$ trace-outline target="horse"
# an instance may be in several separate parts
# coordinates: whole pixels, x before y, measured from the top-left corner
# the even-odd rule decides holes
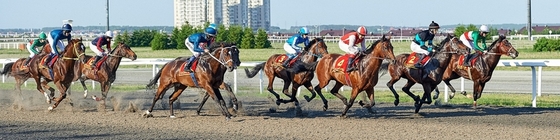
[[[83,60],[85,56],[85,47],[82,42],[82,38],[79,39],[74,39],[70,40],[62,53],[62,57],[58,57],[53,65],[51,69],[41,67],[41,61],[45,59],[49,55],[45,54],[37,57],[43,59],[35,59],[30,62],[29,67],[30,73],[35,80],[37,84],[37,90],[44,95],[47,99],[47,103],[51,104],[51,96],[47,95],[45,91],[42,89],[41,78],[43,78],[43,83],[45,84],[53,80],[55,84],[60,92],[60,97],[56,99],[54,104],[47,110],[52,110],[57,107],[62,100],[66,97],[66,92],[72,81],[74,76],[74,64],[79,60]]]
[[[95,97],[97,96],[92,96],[93,99],[97,101],[103,101],[103,106],[107,95],[112,83],[116,80],[116,72],[119,67],[121,61],[123,57],[130,59],[133,61],[137,59],[136,53],[127,45],[121,42],[111,52],[100,61],[100,65],[96,68],[91,66],[93,56],[86,55],[84,60],[88,62],[77,63],[76,67],[78,67],[75,72],[73,81],[80,80],[81,85],[84,89],[84,98],[87,98],[88,91],[86,86],[85,81],[89,79],[96,81],[100,83],[100,87],[102,94],[101,98]]]
[[[21,96],[21,86],[27,79],[31,78],[31,75],[29,74],[29,70],[27,66],[24,66],[24,62],[25,62],[27,58],[21,58],[13,62],[7,63],[4,67],[3,71],[0,74],[2,75],[6,75],[14,77],[16,81],[15,88],[20,94]],[[47,42],[45,46],[43,46],[39,54],[36,55],[30,60],[29,64],[31,64],[32,60],[37,59],[42,55],[51,53],[50,45]],[[47,89],[51,92],[50,95],[54,97],[54,88],[50,87],[46,83],[42,83],[42,86]]]
[[[345,67],[348,59],[348,55],[334,54],[328,54],[315,63],[303,65],[302,70],[315,70],[319,83],[314,88],[315,92],[322,98],[324,104],[323,111],[328,110],[328,102],[322,94],[321,89],[328,85],[331,80],[336,81],[335,86],[331,89],[330,93],[339,98],[344,103],[345,107],[340,117],[346,117],[346,113],[353,104],[358,94],[365,90],[370,101],[370,104],[365,104],[361,101],[358,102],[362,107],[367,108],[370,113],[374,113],[371,108],[375,105],[374,98],[374,87],[378,81],[377,76],[373,76],[379,74],[379,69],[383,60],[390,60],[391,63],[395,58],[393,51],[393,47],[390,40],[392,38],[384,35],[376,41],[367,49],[362,54],[362,52],[355,58],[362,58],[356,60],[355,63],[358,69],[350,72],[346,72]],[[338,92],[343,85],[346,85],[352,87],[352,93],[351,91],[350,101]],[[300,71],[293,71],[296,73]],[[313,98],[308,99],[312,100]]]
[[[435,53],[431,59],[427,63],[423,68],[417,69],[412,69],[406,66],[406,62],[410,61],[409,58],[410,54],[406,53],[398,55],[396,58],[396,63],[384,64],[382,70],[387,70],[391,77],[391,78],[387,85],[393,94],[395,98],[394,103],[396,107],[399,103],[399,96],[396,92],[393,86],[401,77],[407,79],[407,83],[403,86],[402,90],[415,100],[415,113],[418,113],[423,103],[431,104],[432,101],[429,94],[431,93],[442,80],[442,76],[444,71],[447,67],[451,58],[452,54],[457,53],[464,54],[468,53],[467,47],[457,38],[448,34],[446,38],[440,43],[441,47],[437,47]],[[418,96],[410,92],[410,88],[416,83],[420,83],[423,87],[424,93],[422,99]],[[415,56],[411,56],[412,60],[414,60]]]
[[[487,53],[482,54],[478,54],[471,67],[463,67],[462,64],[464,63],[458,63],[462,55],[454,54],[448,67],[444,73],[443,78],[444,83],[450,88],[451,92],[449,96],[451,100],[454,96],[456,91],[450,83],[450,81],[461,77],[472,80],[474,84],[473,85],[473,106],[475,109],[477,105],[476,102],[478,98],[480,98],[485,85],[491,78],[492,74],[498,63],[502,55],[507,55],[514,59],[518,56],[519,53],[503,35],[500,35],[489,47]],[[433,98],[437,99],[440,93],[436,86],[436,93]],[[466,95],[466,91],[462,91],[461,94]]]
[[[231,72],[240,64],[239,57],[239,51],[235,43],[216,42],[210,45],[210,53],[205,53],[200,56],[196,66],[194,73],[183,72],[183,68],[187,60],[185,59],[176,59],[165,64],[163,67],[153,79],[159,79],[160,83],[157,90],[151,107],[142,115],[146,117],[154,117],[151,113],[155,104],[164,94],[170,87],[175,87],[175,90],[169,98],[170,118],[175,118],[173,111],[173,103],[187,87],[193,87],[204,88],[207,94],[215,100],[219,105],[223,114],[227,120],[231,119],[231,115],[228,111],[224,101],[219,90],[219,86],[223,84],[223,80],[226,70]]]
[[[282,54],[275,54],[270,56],[268,60],[255,66],[252,70],[245,68],[245,70],[247,77],[252,78],[261,70],[263,70],[268,78],[268,85],[267,90],[271,93],[276,97],[276,104],[294,102],[295,106],[299,106],[299,103],[295,96],[295,94],[300,86],[303,85],[311,92],[315,95],[311,82],[314,76],[314,71],[307,71],[299,73],[291,73],[282,66],[283,61],[285,61],[288,55]],[[306,47],[305,45],[304,51],[300,54],[299,58],[294,58],[298,63],[293,64],[293,68],[297,68],[299,62],[308,63],[316,62],[320,58],[324,55],[328,54],[327,47],[325,43],[322,38],[316,38],[312,39]],[[273,90],[273,85],[275,77],[277,77],[283,80],[284,84],[282,92],[290,98],[290,100],[285,100],[280,98],[280,95]],[[288,90],[291,82],[292,86],[292,93],[290,94]],[[305,100],[310,101],[307,96]]]

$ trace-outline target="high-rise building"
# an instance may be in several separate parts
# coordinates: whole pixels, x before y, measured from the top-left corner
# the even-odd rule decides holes
[[[187,21],[194,26],[202,26],[206,21],[211,23],[222,24],[226,26],[235,25],[240,25],[246,27],[250,27],[254,29],[262,28],[268,30],[270,26],[270,0],[174,0],[174,27],[180,27]]]

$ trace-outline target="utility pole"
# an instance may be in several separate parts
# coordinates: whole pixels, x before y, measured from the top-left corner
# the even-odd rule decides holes
[[[109,0],[107,0],[106,10],[107,14],[106,12],[107,19],[106,22],[107,20],[106,26],[106,30],[109,31],[110,30],[109,27]]]
[[[531,17],[531,0],[526,1],[528,2],[528,14],[527,29],[526,27],[528,34],[528,40],[532,40],[530,41],[534,40],[532,38],[532,32]]]

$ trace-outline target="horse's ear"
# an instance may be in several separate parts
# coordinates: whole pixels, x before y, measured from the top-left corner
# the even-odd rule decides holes
[[[503,34],[500,34],[499,37],[501,39],[505,39],[507,37]]]
[[[384,40],[386,38],[385,35],[386,34],[382,34],[381,40]]]
[[[82,41],[83,40],[81,36],[79,40]]]

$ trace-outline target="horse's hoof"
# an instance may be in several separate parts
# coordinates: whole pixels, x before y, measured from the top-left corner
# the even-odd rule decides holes
[[[338,117],[342,119],[344,119],[348,117],[346,115],[342,115]]]
[[[51,104],[51,100],[47,100],[47,103],[50,104]]]
[[[304,96],[305,100],[308,102],[312,101],[311,100],[309,96],[305,95]]]
[[[467,96],[467,95],[466,91],[462,91],[461,94],[465,96]]]
[[[84,92],[84,99],[87,98],[88,91],[86,89]]]
[[[168,116],[172,119],[176,118],[176,116],[172,115],[170,116]]]
[[[226,122],[227,121],[231,120],[231,117],[225,117]]]
[[[394,103],[395,106],[399,106],[397,105],[401,102],[399,100],[395,100]]]
[[[47,110],[52,111],[54,108],[52,106],[47,108],[49,109]]]
[[[363,101],[360,100],[358,103],[361,107],[364,107],[365,103],[364,105]]]
[[[281,103],[281,101],[280,100],[276,100],[276,102],[275,102],[278,107]]]
[[[435,94],[433,97],[434,101],[436,99],[438,99],[438,94]]]

